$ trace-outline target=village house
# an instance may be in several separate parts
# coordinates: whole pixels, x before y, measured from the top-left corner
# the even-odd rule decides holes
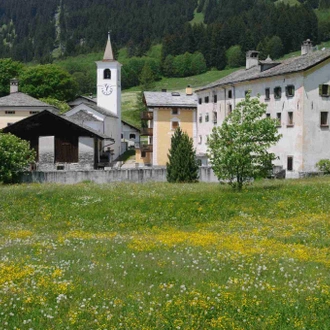
[[[141,119],[147,121],[147,127],[141,129],[141,136],[147,137],[147,141],[140,143],[136,149],[136,162],[137,166],[151,165],[154,166],[164,166],[168,160],[168,154],[171,144],[171,138],[176,128],[181,127],[182,130],[187,133],[189,137],[195,139],[196,133],[196,110],[197,106],[196,95],[192,92],[192,88],[188,86],[185,93],[162,91],[164,92],[144,92],[144,98],[148,111],[142,113]]]
[[[0,98],[0,129],[5,127],[30,116],[46,109],[52,112],[58,113],[58,109],[52,106],[19,91],[19,83],[18,79],[10,79],[10,94],[6,96]]]
[[[249,90],[254,98],[260,95],[260,101],[267,104],[267,116],[276,119],[278,123],[278,130],[283,136],[279,142],[270,150],[278,157],[274,164],[278,169],[286,169],[286,178],[296,178],[306,172],[312,172],[316,170],[315,164],[321,159],[330,159],[330,136],[329,121],[330,99],[330,50],[326,49],[315,51],[310,40],[303,42],[301,56],[279,61],[273,61],[268,57],[265,61],[260,61],[258,52],[254,51],[247,52],[246,59],[246,68],[237,71],[215,82],[196,90],[198,100],[197,115],[197,137],[196,142],[197,156],[204,165],[208,165],[207,152],[207,138],[213,127],[221,125],[226,117],[245,96]]]
[[[79,112],[82,111],[91,115],[93,119],[85,122],[86,125],[90,125],[93,127],[99,126],[99,130],[102,132],[105,124],[102,125],[101,122],[103,123],[108,117],[114,117],[115,115],[111,114],[106,110],[97,106],[97,98],[93,98],[93,94],[89,96],[79,96],[74,100],[68,103],[72,109],[65,114],[69,116],[74,115],[76,119],[78,115],[79,117]],[[125,152],[129,147],[133,147],[140,142],[140,129],[128,122],[122,119],[121,122],[121,153]]]

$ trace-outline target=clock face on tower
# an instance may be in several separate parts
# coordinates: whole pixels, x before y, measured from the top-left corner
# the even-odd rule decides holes
[[[107,84],[103,84],[105,85],[102,85],[101,90],[104,95],[110,95],[112,93],[113,89],[111,86],[112,85]]]

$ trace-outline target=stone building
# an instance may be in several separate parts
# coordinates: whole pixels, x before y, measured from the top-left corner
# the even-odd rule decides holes
[[[197,115],[197,136],[196,141],[197,155],[203,164],[207,164],[207,138],[214,126],[221,125],[225,118],[245,96],[249,90],[253,97],[260,96],[260,101],[267,104],[267,116],[277,120],[279,133],[283,135],[281,139],[271,150],[278,158],[273,165],[286,170],[286,177],[295,178],[305,172],[311,172],[316,170],[315,166],[318,161],[325,158],[330,159],[330,135],[329,122],[330,100],[330,49],[315,51],[310,41],[303,42],[301,55],[280,61],[273,61],[268,57],[264,62],[258,59],[258,52],[254,51],[247,52],[246,59],[246,68],[237,71],[215,82],[196,90],[198,100]]]

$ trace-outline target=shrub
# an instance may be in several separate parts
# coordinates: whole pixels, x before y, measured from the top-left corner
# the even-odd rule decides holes
[[[319,171],[324,172],[326,174],[330,174],[330,160],[328,159],[323,159],[319,161],[316,165],[316,167],[317,167]]]
[[[35,160],[35,151],[30,149],[29,142],[23,140],[11,134],[6,134],[0,133],[0,182],[7,183],[13,182],[17,179],[19,172],[20,172],[31,163]]]

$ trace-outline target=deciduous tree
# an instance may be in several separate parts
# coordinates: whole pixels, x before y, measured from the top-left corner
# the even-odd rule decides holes
[[[269,152],[269,148],[281,139],[281,136],[277,131],[277,124],[275,119],[265,117],[266,109],[266,105],[261,103],[258,98],[251,98],[249,92],[243,101],[240,102],[229,116],[224,121],[222,125],[214,128],[208,140],[208,153],[212,166],[214,172],[219,180],[228,180],[232,185],[240,190],[244,183],[254,178],[267,176],[272,167],[272,161],[276,158],[274,154]]]
[[[35,157],[35,150],[30,149],[29,142],[20,139],[12,134],[8,134],[0,133],[0,182],[9,183],[15,181],[19,173],[27,166],[34,161]]]

